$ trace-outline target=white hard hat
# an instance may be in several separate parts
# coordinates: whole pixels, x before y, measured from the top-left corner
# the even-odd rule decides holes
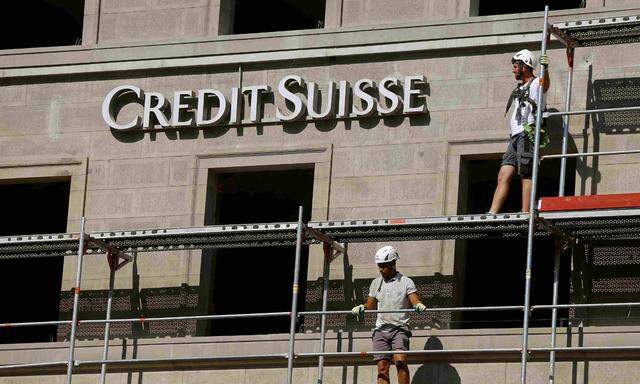
[[[399,254],[397,250],[393,247],[389,245],[379,248],[375,255],[375,261],[377,264],[384,263],[399,259]]]
[[[525,49],[518,51],[512,58],[512,62],[515,61],[522,61],[522,62],[533,70],[534,69],[538,66],[538,64],[536,56],[530,51],[526,49]]]

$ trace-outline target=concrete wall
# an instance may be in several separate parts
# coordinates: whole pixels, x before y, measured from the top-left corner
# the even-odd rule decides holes
[[[180,39],[195,39],[218,35],[220,0],[191,0],[178,2],[161,0],[138,0],[134,1],[116,0],[86,0],[85,5],[85,12],[83,38],[83,45],[146,42],[156,42]]]
[[[93,46],[100,44],[127,44],[143,42],[159,42],[173,40],[198,40],[229,34],[233,24],[233,14],[234,0],[193,0],[178,2],[159,0],[138,0],[134,1],[112,0],[86,0],[85,5],[85,13],[83,29],[83,46]],[[424,22],[434,22],[457,19],[464,19],[477,14],[478,0],[395,0],[391,1],[375,0],[326,0],[325,21],[325,28],[330,29],[334,28]],[[588,0],[585,8],[594,9],[619,9],[636,7],[638,3],[632,0]]]
[[[315,166],[313,220],[443,215],[456,213],[460,162],[464,156],[501,156],[508,131],[503,105],[514,84],[508,59],[521,47],[537,48],[539,16],[486,18],[443,25],[409,26],[388,30],[363,28],[346,31],[296,32],[245,38],[227,38],[212,43],[184,45],[177,55],[173,46],[100,49],[38,50],[0,54],[0,179],[21,179],[72,176],[68,231],[77,231],[84,206],[89,231],[203,225],[207,170],[310,163]],[[115,133],[106,128],[99,111],[106,92],[119,85],[131,84],[169,96],[173,90],[215,88],[228,92],[232,86],[266,84],[276,89],[279,79],[288,74],[297,74],[310,81],[349,80],[418,74],[426,75],[428,117],[419,118],[367,119],[291,125],[247,126],[198,130]],[[214,4],[206,1],[190,1],[191,7],[173,8],[172,2],[128,2],[102,1],[97,41],[119,43],[181,37],[202,37],[214,32],[201,16]],[[587,89],[596,80],[639,77],[638,44],[577,50],[572,108],[583,108],[589,104]],[[580,163],[575,189],[581,194],[637,191],[639,155]],[[138,263],[141,288],[199,283],[199,252],[142,253]],[[403,257],[399,267],[416,276],[453,273],[453,242],[397,243]],[[639,148],[640,140],[635,134],[599,134],[597,144],[583,117],[571,118],[572,150]],[[556,45],[550,50],[552,85],[548,98],[550,108],[564,109],[566,75],[564,50]],[[464,382],[489,375],[510,383],[517,377],[517,364],[499,363],[487,370],[468,365],[454,367]],[[107,265],[101,257],[91,256],[85,265],[83,289],[105,289],[108,283]],[[374,277],[370,254],[381,244],[357,244],[350,248],[355,278]],[[639,368],[634,363],[618,363],[626,369],[611,369],[617,365],[592,363],[587,370],[597,376],[623,375],[611,382],[623,382]],[[172,382],[210,380],[212,374],[145,374],[145,380]],[[215,373],[216,378],[244,377],[245,382],[282,376],[281,370]],[[73,286],[75,258],[66,259],[62,290]],[[131,265],[118,272],[117,288],[132,287]],[[578,14],[556,12],[555,20],[609,15],[591,10]],[[309,280],[320,275],[320,258],[316,248],[309,263]],[[225,61],[230,52],[253,63],[244,65],[241,79],[235,62]],[[418,49],[407,43],[423,35],[436,36]],[[353,12],[364,17],[351,25],[375,23],[377,15]],[[221,60],[219,64],[196,64],[200,56]],[[366,5],[380,16],[379,2],[349,2]],[[431,17],[433,6],[423,2],[422,17]],[[367,51],[362,39],[371,39],[379,50]],[[87,15],[96,15],[96,5],[88,1]],[[373,371],[366,367],[360,374],[369,382]],[[273,117],[275,105],[266,104],[265,114]],[[343,268],[337,265],[331,275],[339,279]],[[558,151],[559,142],[557,132],[551,152]],[[441,10],[457,14],[461,7]],[[289,59],[278,58],[284,48]],[[126,375],[116,375],[116,380],[127,380]],[[88,193],[84,201],[85,179]]]
[[[313,215],[314,220],[430,216],[456,213],[461,157],[491,154],[498,158],[504,149],[508,129],[503,107],[514,82],[508,65],[511,54],[523,45],[484,46],[480,49],[417,51],[405,56],[377,54],[369,58],[311,59],[294,63],[272,62],[247,66],[241,74],[227,67],[176,68],[132,72],[77,74],[70,77],[16,77],[4,80],[0,92],[0,148],[3,178],[51,177],[72,174],[72,188],[68,231],[76,231],[81,210],[85,205],[88,231],[203,225],[207,169],[301,163],[316,164]],[[275,90],[280,79],[290,73],[323,85],[327,80],[355,80],[366,77],[378,80],[391,75],[425,74],[429,88],[425,100],[429,113],[426,117],[352,120],[289,126],[282,125],[231,127],[202,130],[114,133],[105,126],[99,111],[106,92],[119,85],[128,84],[163,93],[170,98],[172,90],[214,88],[228,93],[232,86],[266,84]],[[588,104],[587,87],[596,80],[637,77],[640,69],[634,44],[621,49],[617,46],[577,50],[572,108],[584,108]],[[579,167],[576,188],[581,194],[637,191],[638,155],[602,158],[594,170],[591,160]],[[175,252],[162,255],[141,254],[142,287],[174,285],[182,283],[197,284],[199,277],[199,252]],[[400,265],[416,275],[453,274],[453,242],[398,243],[403,258]],[[582,117],[571,117],[572,150],[638,148],[640,141],[635,134],[600,134],[596,145]],[[553,47],[550,51],[552,87],[548,98],[549,108],[564,109],[566,75],[564,49]],[[514,22],[502,20],[430,28],[436,31],[443,28],[461,34],[460,41],[481,27],[488,42],[494,30],[539,23],[539,19],[525,17]],[[357,244],[351,250],[355,278],[374,276],[369,257],[379,244]],[[26,71],[38,60],[58,60],[59,52],[41,53],[35,56],[8,54],[2,57],[6,69],[22,64]],[[85,275],[87,288],[107,288],[106,263],[90,263]],[[63,289],[73,286],[74,258],[67,258]],[[236,50],[260,45],[261,37],[231,41]],[[309,266],[309,280],[322,273],[317,249]],[[86,203],[82,196],[86,158],[89,162]],[[267,102],[264,115],[274,117],[276,105]],[[118,10],[118,3],[102,2],[105,10]],[[123,277],[117,284],[124,288],[130,286],[131,277]],[[286,36],[267,42],[269,48],[290,38]],[[550,152],[558,151],[559,141],[556,123],[555,140]],[[342,266],[331,272],[336,279],[341,277]],[[119,62],[121,69],[136,62]]]

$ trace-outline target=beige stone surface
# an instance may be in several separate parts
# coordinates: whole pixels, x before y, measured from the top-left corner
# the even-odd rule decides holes
[[[521,48],[519,40],[500,40],[512,36],[524,39],[538,33],[539,15],[500,16],[468,19],[469,1],[383,0],[327,0],[327,30],[243,37],[217,36],[224,23],[217,0],[170,1],[166,0],[87,0],[83,46],[4,53],[0,57],[2,73],[17,68],[73,71],[87,63],[98,67],[74,75],[3,78],[0,84],[0,179],[71,178],[68,231],[78,231],[84,198],[84,158],[89,158],[86,210],[88,232],[197,226],[203,225],[209,171],[248,170],[305,166],[314,168],[313,220],[337,220],[431,216],[456,213],[460,166],[462,157],[500,157],[508,132],[503,106],[514,84],[509,61],[513,51]],[[265,84],[276,90],[280,78],[294,73],[325,88],[327,80],[352,82],[367,77],[377,82],[387,76],[424,74],[428,85],[423,98],[429,112],[427,116],[376,118],[279,125],[254,125],[126,133],[109,131],[101,117],[102,97],[116,85],[131,84],[172,97],[172,91],[216,88],[228,95],[231,87]],[[632,45],[576,50],[571,109],[588,108],[593,81],[640,77],[637,43]],[[286,335],[271,335],[256,337],[142,340],[139,357],[166,357],[286,351]],[[640,155],[605,157],[580,163],[576,186],[581,194],[637,192]],[[141,288],[199,284],[200,251],[140,253],[137,265]],[[282,383],[284,369],[219,371],[164,372],[109,375],[109,383]],[[411,276],[452,275],[454,270],[454,242],[448,241],[393,243],[401,252],[400,268]],[[461,382],[518,383],[519,363],[502,363],[411,366],[414,374]],[[640,369],[636,362],[594,362],[573,364],[558,363],[558,382],[634,383]],[[595,134],[592,121],[577,116],[570,119],[574,150],[640,149],[638,134]],[[446,348],[520,347],[520,330],[494,331],[436,331]],[[67,359],[64,344],[0,347],[0,363]],[[551,108],[564,109],[567,75],[564,50],[554,45],[550,52],[552,87],[548,97]],[[348,250],[354,278],[371,278],[378,275],[370,259],[381,243],[352,244]],[[103,256],[86,256],[82,289],[107,289],[109,272]],[[375,369],[370,366],[326,368],[325,382],[374,383]],[[241,53],[262,58],[288,50],[290,57],[242,64],[242,78],[237,64],[194,66],[193,60]],[[637,343],[637,329],[594,332],[587,337],[591,345]],[[588,0],[589,10],[554,12],[557,19],[612,16],[598,10],[603,5]],[[529,368],[529,383],[547,383],[547,363],[535,362]],[[62,291],[75,285],[76,257],[65,259]],[[101,345],[96,341],[80,343],[79,359],[99,359]],[[312,250],[308,268],[309,280],[320,276],[321,266],[318,247]],[[118,271],[117,288],[133,287],[132,264]],[[296,369],[294,383],[315,383],[315,368]],[[406,46],[407,52],[362,53],[371,46],[395,47]],[[278,98],[265,104],[264,115],[271,118],[285,104]],[[43,377],[1,378],[0,383],[41,383]],[[365,350],[369,345],[369,334],[356,334],[353,350]],[[331,335],[328,348],[347,347],[347,335]],[[316,350],[316,333],[299,342],[298,350]],[[611,0],[603,8],[638,7],[635,2]],[[418,332],[411,345],[421,349],[431,332]],[[549,336],[534,332],[531,345],[547,346]],[[408,44],[436,40],[439,49],[416,48]],[[139,105],[123,109],[121,120],[141,112]],[[331,277],[343,278],[342,262],[332,264]],[[96,375],[78,375],[73,382],[96,383]],[[138,60],[159,60],[148,69],[139,70]],[[46,377],[52,383],[66,383],[65,377]],[[114,358],[120,357],[123,347],[111,349]],[[337,56],[335,47],[354,50]],[[464,40],[467,48],[447,49]],[[103,63],[122,66],[114,72]],[[314,49],[313,59],[300,59]],[[184,60],[177,64],[163,59]]]

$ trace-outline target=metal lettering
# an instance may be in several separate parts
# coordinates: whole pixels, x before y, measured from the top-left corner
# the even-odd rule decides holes
[[[329,80],[326,95],[324,102],[325,106],[325,111],[320,111],[320,93],[316,83],[310,82],[307,83],[307,109],[309,117],[313,119],[326,119],[335,114],[335,100],[334,96],[336,87],[336,83]]]
[[[243,95],[239,91],[239,87],[233,87],[231,90],[231,102],[230,115],[230,119],[229,124],[237,124],[241,122],[241,117],[240,115],[242,111],[241,104],[242,98],[243,100]]]
[[[164,113],[164,111],[168,109],[169,105],[166,99],[161,93],[153,92],[147,92],[144,99],[143,122],[143,128],[146,129],[150,128],[151,113],[153,114],[159,124],[163,127],[168,127],[170,123]],[[155,105],[152,105],[154,102],[155,99]]]
[[[180,111],[188,111],[191,105],[188,103],[183,103],[183,99],[195,99],[195,95],[193,91],[175,91],[174,96],[172,110],[172,127],[180,127],[191,126],[193,123],[193,118],[189,118],[188,120],[184,121],[180,121]]]
[[[393,77],[387,77],[379,82],[379,92],[381,99],[378,104],[377,111],[382,115],[388,115],[397,114],[402,108],[402,101],[399,96],[386,85],[389,84],[397,87],[400,82],[397,78]],[[390,101],[390,105],[386,106],[385,99]]]
[[[269,85],[261,85],[231,88],[230,97],[216,89],[185,90],[175,91],[168,101],[163,94],[156,92],[145,92],[136,86],[124,85],[112,89],[105,97],[102,104],[102,117],[109,127],[116,130],[151,129],[157,124],[164,128],[177,127],[207,127],[218,125],[256,124],[262,122],[264,106],[263,97],[266,92],[272,100],[273,94]],[[268,122],[277,121],[318,120],[335,118],[340,119],[377,115],[382,116],[425,113],[426,105],[423,96],[424,75],[406,76],[402,79],[395,76],[384,77],[377,85],[369,78],[359,79],[352,88],[348,81],[328,81],[326,90],[321,90],[317,83],[307,82],[299,75],[289,75],[280,80],[277,94],[282,98],[274,100],[276,105],[281,105],[284,98],[286,106],[276,107],[276,117]],[[138,103],[143,106],[142,115],[120,125],[117,121],[118,110],[130,103]],[[247,120],[243,121],[245,102],[244,94],[248,94],[249,111]]]
[[[266,85],[260,85],[256,86],[250,86],[242,88],[243,93],[250,92],[250,115],[249,122],[260,122],[262,117],[261,114],[259,115],[258,111],[261,111],[260,95],[264,92],[270,92],[271,88]]]
[[[115,102],[118,98],[132,94],[136,96],[138,102],[141,103],[144,97],[144,92],[138,87],[130,85],[124,85],[115,88],[110,91],[105,98],[102,105],[102,113],[103,119],[110,128],[123,131],[137,129],[141,127],[142,123],[142,118],[139,116],[125,124],[117,124],[117,115],[115,106]]]
[[[290,91],[289,87],[296,85],[302,89],[304,86],[304,81],[300,76],[293,75],[283,78],[280,82],[278,88],[279,94],[286,100],[287,100],[293,104],[294,108],[290,115],[286,115],[280,111],[280,107],[276,109],[276,119],[283,121],[294,121],[302,118],[305,112],[304,105],[301,98],[295,93]]]
[[[196,126],[203,127],[212,126],[220,123],[226,116],[229,111],[228,107],[228,103],[224,95],[220,91],[208,89],[198,91],[196,115]],[[218,109],[217,114],[209,119],[205,117],[207,111],[210,111],[209,105],[206,101],[213,98],[217,99],[218,103]]]
[[[404,81],[404,107],[403,112],[408,114],[409,113],[424,113],[426,106],[424,103],[416,107],[411,107],[413,95],[418,95],[422,92],[418,89],[413,89],[414,83],[415,82],[425,83],[425,77],[422,75],[418,75],[416,76],[405,76]]]
[[[344,118],[349,117],[350,111],[351,93],[349,89],[350,85],[348,81],[339,81],[339,96],[337,118]]]
[[[352,108],[355,116],[370,116],[375,112],[376,108],[376,102],[374,98],[370,94],[365,91],[365,89],[374,87],[373,81],[369,79],[360,79],[354,86],[354,95],[365,103],[366,107],[362,110],[357,107],[355,101]]]

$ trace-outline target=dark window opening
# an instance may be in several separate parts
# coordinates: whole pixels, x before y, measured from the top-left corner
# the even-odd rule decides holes
[[[461,240],[456,242],[456,275],[459,280],[461,306],[497,306],[522,305],[524,296],[524,274],[526,263],[527,238],[511,239]],[[496,185],[496,179],[501,163],[500,159],[463,159],[461,166],[458,207],[461,215],[488,212]],[[552,238],[535,239],[532,263],[531,304],[550,304],[552,299],[554,244]],[[493,312],[465,312],[458,316],[458,328],[509,328],[522,326],[522,311],[495,311]],[[538,196],[558,196],[560,161],[555,159],[542,161],[539,179]],[[570,259],[565,255],[561,258],[559,303],[568,303],[570,295]],[[501,212],[518,212],[521,208],[521,179],[516,175],[512,181],[509,195]],[[567,162],[567,176],[565,186],[565,195],[573,195],[575,184],[575,160],[570,158]],[[530,326],[550,326],[550,311],[533,311]],[[559,311],[559,319],[566,319],[567,311]]]
[[[550,10],[582,8],[585,6],[585,0],[536,0],[524,2],[514,2],[499,0],[476,0],[478,9],[477,14],[479,16],[522,13],[533,12],[543,12],[545,5],[549,5]]]
[[[292,295],[293,270],[295,258],[295,247],[261,247],[255,248],[221,249],[204,251],[201,268],[201,292],[203,311],[210,314],[221,314],[290,311]],[[205,224],[229,224],[283,222],[294,222],[298,220],[298,206],[304,206],[304,221],[310,220],[313,185],[313,169],[286,170],[230,173],[210,173]],[[289,330],[290,317],[271,317],[212,321],[198,326],[200,335],[239,335],[285,333]],[[306,290],[308,247],[304,247],[301,260],[298,308],[303,309]]]
[[[325,6],[326,0],[275,0],[265,1],[243,0],[235,0],[233,16],[234,21],[232,31],[233,34],[268,32],[308,29],[314,29],[323,28],[324,24],[325,10]]]
[[[84,0],[26,0],[11,3],[11,22],[5,21],[0,29],[3,37],[0,49],[9,49],[43,47],[78,45],[82,43],[83,20],[84,14]],[[9,12],[4,14],[8,16]]]
[[[50,321],[59,319],[59,305],[64,257],[48,257],[46,258],[16,259],[0,260],[0,290],[2,305],[0,313],[0,323],[14,322]],[[53,233],[66,233],[70,182],[65,180],[58,182],[47,182],[8,184],[0,184],[0,201],[3,220],[0,221],[0,236],[28,234]],[[56,341],[57,326],[48,326],[21,328],[9,328],[0,330],[0,343],[16,343]]]

